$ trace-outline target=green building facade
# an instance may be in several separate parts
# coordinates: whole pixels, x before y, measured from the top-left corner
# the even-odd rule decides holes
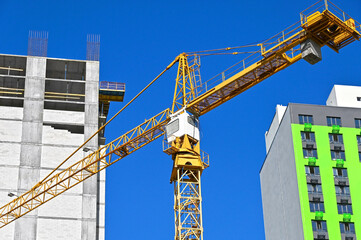
[[[266,240],[281,239],[310,240],[319,239],[342,240],[352,240],[361,239],[361,116],[361,104],[355,95],[355,105],[348,103],[349,106],[328,106],[297,104],[290,104],[286,107],[278,106],[270,128],[266,135],[267,156],[260,172]],[[361,90],[355,93],[361,95]]]
[[[356,233],[361,233],[361,163],[359,158],[360,128],[339,127],[339,125],[327,126],[311,125],[306,123],[305,125],[299,124],[292,124],[292,132],[294,147],[296,168],[304,235],[305,239],[314,239],[320,236],[324,235],[326,239],[356,239]],[[326,228],[323,227],[324,223],[326,223]]]

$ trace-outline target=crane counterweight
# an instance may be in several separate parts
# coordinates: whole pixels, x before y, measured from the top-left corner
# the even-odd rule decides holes
[[[311,39],[307,39],[307,40],[301,43],[301,46],[302,58],[312,65],[317,63],[322,60],[321,46],[317,43]]]

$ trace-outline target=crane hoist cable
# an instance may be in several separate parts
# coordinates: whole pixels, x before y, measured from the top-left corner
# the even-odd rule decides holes
[[[227,52],[211,53],[202,53],[196,55],[200,56],[205,56],[220,55],[231,55],[246,54],[260,53],[262,51],[258,50],[260,51],[256,51],[242,52]]]
[[[219,51],[227,51],[240,48],[253,47],[258,46],[258,44],[249,44],[247,45],[238,46],[234,47],[230,47],[215,49],[205,50],[189,52],[187,52],[185,53],[189,55],[194,54],[198,54],[199,56],[199,53],[205,53]]]
[[[73,152],[62,162],[54,169],[42,180],[37,184],[33,187],[35,188],[45,181],[47,179],[57,170],[65,163],[77,152],[83,147],[95,136],[101,131],[124,110],[135,100],[146,90],[157,80],[168,70],[178,61],[178,57],[176,57],[160,74],[156,77],[145,87],[134,97],[122,108],[115,114],[103,125],[90,137],[81,145]]]

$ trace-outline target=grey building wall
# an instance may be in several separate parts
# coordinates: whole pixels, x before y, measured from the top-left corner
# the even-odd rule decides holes
[[[28,190],[40,180],[40,169],[41,151],[42,137],[43,115],[45,81],[46,63],[46,59],[41,57],[27,57],[27,68],[25,82],[24,102],[22,128],[20,160],[17,195],[22,194]],[[37,228],[37,210],[34,211],[15,222],[15,240],[27,239],[32,240],[36,240]]]
[[[36,57],[8,56],[0,55],[0,66],[7,66],[21,58],[26,58],[26,66],[21,66],[27,74],[23,77],[13,76],[11,72],[7,76],[0,72],[0,87],[6,87],[18,78],[24,78],[25,86],[24,97],[4,95],[0,94],[0,206],[6,204],[13,199],[6,195],[10,192],[18,195],[28,190],[44,177],[98,129],[99,62],[58,59]],[[78,185],[40,207],[29,214],[0,229],[0,240],[41,240],[56,239],[79,240],[104,240],[105,192],[105,171]],[[83,92],[86,95],[78,100],[69,100],[55,99],[48,96],[43,92],[63,91],[66,87],[78,94]],[[87,153],[80,150],[65,164],[59,169],[61,170],[82,159]],[[98,138],[96,137],[86,145],[91,149],[98,148]],[[20,68],[19,64],[10,66]],[[69,71],[64,74],[64,68]]]
[[[86,62],[86,73],[85,96],[85,112],[84,135],[84,141],[90,137],[97,131],[98,127],[98,118],[94,118],[94,115],[98,116],[99,86],[99,62]],[[83,184],[82,213],[83,222],[82,220],[82,229],[81,240],[96,239],[97,233],[97,226],[96,211],[92,210],[97,209],[98,175],[96,175],[86,180]],[[96,136],[89,141],[86,145],[89,149],[98,149],[98,137]],[[84,152],[84,157],[90,153],[88,152]]]
[[[282,121],[279,126],[263,165],[260,174],[265,230],[266,240],[287,239],[304,239],[302,226],[302,222],[295,162],[294,149],[291,128],[291,123],[299,124],[299,115],[313,115],[313,125],[327,126],[327,117],[340,117],[342,127],[346,127],[355,128],[355,119],[361,119],[361,113],[359,108],[301,104],[290,103],[287,108],[286,112]]]
[[[278,240],[282,239],[293,240],[304,240],[302,225],[302,221],[300,205],[294,153],[291,126],[291,119],[290,108],[288,107],[281,122],[263,165],[260,173],[262,197],[265,233],[267,240]]]
[[[346,107],[326,106],[320,105],[300,104],[290,103],[288,107],[291,109],[291,123],[299,124],[299,115],[313,115],[313,125],[320,125],[327,126],[327,117],[340,117],[341,119],[342,127],[346,127],[355,128],[355,118],[361,119],[361,113],[359,108]]]

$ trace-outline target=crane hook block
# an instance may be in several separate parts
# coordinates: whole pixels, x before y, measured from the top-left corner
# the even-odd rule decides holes
[[[322,60],[321,47],[320,45],[313,40],[311,39],[307,39],[307,40],[301,43],[301,48],[302,58],[306,60],[309,63],[313,65]]]

